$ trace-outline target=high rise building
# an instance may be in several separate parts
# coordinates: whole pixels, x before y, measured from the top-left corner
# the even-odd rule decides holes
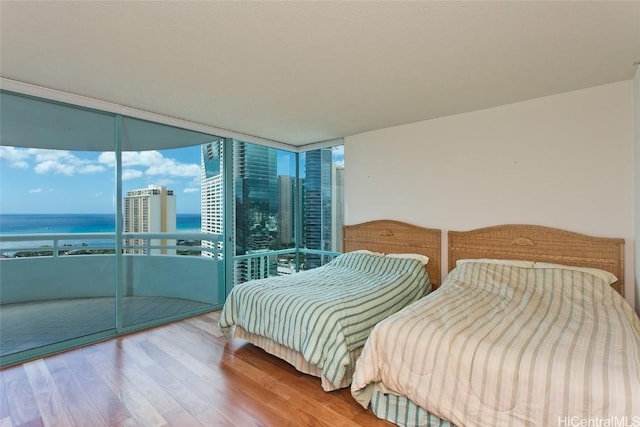
[[[342,252],[344,217],[344,165],[336,165],[334,164],[332,168],[332,176],[333,180],[332,193],[332,217],[333,221],[332,226],[332,250],[336,252]]]
[[[166,187],[150,185],[149,188],[129,191],[124,199],[124,212],[123,216],[125,233],[158,233],[162,232],[171,233],[176,233],[176,199],[172,190],[167,190]],[[148,251],[142,247],[145,245],[145,239],[126,239],[125,246],[139,246],[141,248],[127,249],[127,253],[144,254]],[[175,246],[176,239],[151,239],[150,246],[165,245]],[[150,249],[150,254],[176,254],[176,249]]]
[[[223,157],[222,152],[223,146],[220,141],[214,141],[202,145],[201,162],[201,232],[204,233],[216,234],[220,236],[224,233],[223,222],[224,215],[223,208],[224,203],[223,182]],[[211,248],[211,251],[204,250],[201,252],[203,256],[222,259],[223,242],[202,240],[200,245],[204,248]]]
[[[234,253],[238,255],[257,254],[278,248],[278,226],[279,202],[276,149],[238,141],[233,141],[233,193],[235,198],[234,223]],[[214,142],[202,145],[201,168],[201,218],[202,232],[223,235],[223,195],[224,185],[223,178],[222,143]],[[256,278],[268,277],[278,269],[274,262],[270,262],[269,257],[260,255],[249,259],[243,259],[235,261],[234,282],[239,283]],[[215,256],[222,257],[222,243],[202,241],[202,247],[211,247],[213,251],[203,251],[204,256]]]
[[[277,170],[277,149],[255,144],[234,141],[233,153],[234,169],[233,167],[235,204],[235,255],[257,254],[270,250],[278,249],[278,228],[279,200]],[[234,283],[241,283],[256,278],[261,278],[277,274],[277,262],[270,262],[269,257],[265,255],[249,260],[236,260],[234,271]]]
[[[289,175],[278,175],[279,204],[278,225],[278,241],[282,248],[287,247],[292,247],[294,244],[294,228],[295,222],[294,218],[295,208],[295,189],[296,187],[294,182],[295,178]]]
[[[332,218],[332,151],[330,147],[305,152],[305,167],[306,173],[304,189],[304,240],[305,248],[310,249],[329,251],[333,250],[332,241],[332,232],[334,225]],[[330,258],[322,255],[306,254],[306,269],[318,267],[324,264]]]

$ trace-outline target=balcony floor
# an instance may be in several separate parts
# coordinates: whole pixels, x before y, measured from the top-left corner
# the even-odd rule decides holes
[[[8,304],[0,306],[0,355],[4,356],[18,352],[68,340],[74,338],[109,330],[115,329],[115,300],[111,297],[102,297],[98,298],[85,298],[54,300]],[[124,297],[122,301],[123,324],[125,327],[207,308],[211,305],[201,302],[175,298],[138,296],[136,297]]]

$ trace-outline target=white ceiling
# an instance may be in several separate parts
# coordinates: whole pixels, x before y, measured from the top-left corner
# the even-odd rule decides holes
[[[15,1],[0,1],[0,75],[6,78],[299,146],[397,125],[481,109],[633,78],[635,61],[640,61],[640,2],[453,2],[263,2],[236,2]]]

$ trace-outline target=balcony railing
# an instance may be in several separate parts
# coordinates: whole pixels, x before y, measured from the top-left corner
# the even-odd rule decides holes
[[[79,234],[58,234],[0,235],[0,250],[3,254],[0,264],[0,348],[0,364],[5,364],[90,342],[94,338],[99,339],[205,312],[221,307],[226,296],[222,255],[222,236],[204,233],[124,233],[121,257],[116,257],[116,241],[114,233],[83,233]],[[141,242],[135,245],[124,245],[127,240]]]
[[[0,251],[5,259],[18,255],[27,256],[26,252],[31,252],[33,256],[38,256],[37,253],[45,253],[50,252],[50,256],[71,255],[78,254],[78,251],[93,251],[93,253],[105,253],[99,251],[115,251],[115,233],[77,233],[63,234],[57,233],[55,234],[0,234]],[[204,241],[220,243],[224,240],[221,235],[205,233],[122,233],[124,243],[129,240],[144,241],[143,245],[127,245],[123,243],[123,250],[141,250],[145,253],[151,255],[153,250],[183,250],[187,247],[189,251],[202,251],[220,253],[221,245],[214,245],[205,247],[195,243]],[[168,242],[173,240],[173,244],[159,243],[163,241]]]
[[[239,282],[295,272],[308,267],[304,262],[313,257],[315,263],[327,262],[339,253],[293,248],[276,251],[264,250],[233,257],[232,270],[225,273],[223,236],[209,233],[123,233],[122,244],[116,245],[115,233],[73,233],[69,234],[0,234],[0,306],[0,366],[83,344],[222,307],[228,291],[225,278]],[[120,248],[122,256],[116,257],[116,247]],[[53,333],[52,325],[62,325]],[[81,331],[75,335],[73,324]]]

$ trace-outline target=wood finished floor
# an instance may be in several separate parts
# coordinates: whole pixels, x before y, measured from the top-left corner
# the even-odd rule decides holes
[[[319,379],[302,374],[286,363],[245,342],[223,336],[217,328],[218,311],[127,336],[0,370],[0,427],[71,426],[254,426],[391,426],[357,404],[351,396],[348,388],[329,393],[322,392]]]

